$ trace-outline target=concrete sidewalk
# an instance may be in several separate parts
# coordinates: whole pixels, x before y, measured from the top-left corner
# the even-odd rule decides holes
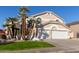
[[[70,51],[68,52],[73,52],[73,50],[67,50],[55,47],[51,48],[44,48],[34,49],[22,50],[10,51],[0,51],[0,53],[62,53],[66,52]]]

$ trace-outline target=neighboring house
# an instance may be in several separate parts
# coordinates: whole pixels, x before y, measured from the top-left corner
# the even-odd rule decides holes
[[[3,39],[5,35],[5,31],[1,29],[0,30],[0,40],[2,37]]]
[[[36,19],[36,20],[40,20],[41,23],[39,27],[38,28],[38,36],[36,36],[40,39],[69,39],[73,37],[73,32],[69,29],[70,28],[66,26],[62,18],[55,14],[55,13],[48,11],[44,12],[43,12],[30,16],[29,19],[32,17]]]
[[[5,31],[1,29],[0,30],[0,35],[5,35]]]
[[[75,38],[79,38],[79,21],[74,21],[76,22],[68,23],[67,26],[73,31],[74,35],[73,37]]]

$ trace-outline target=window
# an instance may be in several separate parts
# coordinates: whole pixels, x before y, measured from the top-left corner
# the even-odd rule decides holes
[[[58,22],[60,20],[57,19],[56,21]]]

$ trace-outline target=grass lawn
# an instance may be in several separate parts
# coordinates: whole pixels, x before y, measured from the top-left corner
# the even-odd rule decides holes
[[[39,48],[43,48],[50,47],[54,47],[54,45],[52,45],[46,42],[40,41],[24,41],[20,42],[16,42],[8,44],[2,45],[0,45],[0,50],[22,50],[26,49]]]

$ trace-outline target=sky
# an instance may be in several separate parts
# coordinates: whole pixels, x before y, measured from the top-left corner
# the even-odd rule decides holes
[[[29,16],[40,12],[49,11],[55,12],[57,15],[63,18],[65,23],[70,23],[74,21],[79,21],[79,6],[25,6],[29,8],[29,12],[27,13],[28,15]],[[16,17],[18,15],[19,11],[19,8],[22,6],[0,6],[0,29],[4,29],[3,25],[6,20],[6,18],[11,17]]]

